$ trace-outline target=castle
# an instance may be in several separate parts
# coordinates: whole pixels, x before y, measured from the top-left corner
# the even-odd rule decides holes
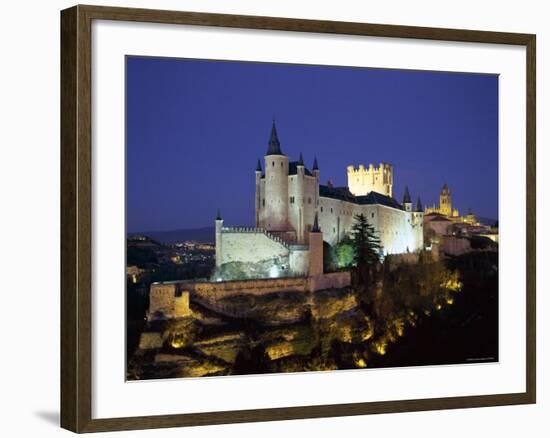
[[[255,227],[226,227],[219,213],[216,219],[216,264],[221,280],[231,279],[231,274],[223,274],[224,269],[233,265],[257,278],[316,276],[323,274],[323,240],[334,247],[351,231],[355,215],[363,214],[377,232],[383,249],[381,255],[417,252],[423,248],[423,224],[424,212],[419,198],[414,208],[407,187],[401,204],[392,197],[393,183],[393,167],[383,162],[378,168],[373,165],[347,168],[348,187],[336,187],[329,183],[320,185],[320,171],[316,157],[311,170],[305,165],[301,153],[298,161],[290,161],[288,156],[283,153],[274,121],[263,164],[258,160],[255,175]]]
[[[298,161],[291,161],[282,151],[275,124],[273,123],[263,167],[259,160],[255,172],[255,227],[226,227],[219,211],[215,221],[216,268],[211,279],[151,283],[148,320],[183,317],[190,314],[190,297],[213,309],[224,311],[224,298],[237,295],[259,296],[284,292],[300,292],[307,293],[328,289],[339,289],[351,286],[351,271],[324,272],[324,242],[334,246],[350,233],[355,215],[363,214],[376,231],[383,249],[381,257],[390,254],[402,254],[401,258],[414,260],[424,247],[423,232],[424,212],[419,198],[414,209],[407,187],[401,204],[392,197],[393,170],[391,165],[348,167],[348,187],[334,187],[331,183],[320,185],[320,169],[315,158],[311,170],[306,167],[301,153]]]

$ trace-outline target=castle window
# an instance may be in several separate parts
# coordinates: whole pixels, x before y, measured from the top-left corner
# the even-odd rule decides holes
[[[281,164],[281,167],[283,167],[283,162],[279,163]]]
[[[296,197],[292,196],[290,198],[290,203],[293,204],[294,204],[295,200],[295,198]]]
[[[322,212],[323,212],[323,208],[321,205],[320,210]]]
[[[333,208],[332,209],[331,207],[330,212],[333,213]]]
[[[275,164],[273,160],[272,164],[273,168]]]
[[[311,204],[311,197],[309,197],[308,200],[308,204]]]
[[[333,229],[333,233],[336,233],[336,229],[334,227]]]
[[[371,214],[371,218],[374,218],[374,214],[375,216],[374,212],[372,213]]]
[[[262,206],[265,207],[265,199],[266,198],[262,199]]]

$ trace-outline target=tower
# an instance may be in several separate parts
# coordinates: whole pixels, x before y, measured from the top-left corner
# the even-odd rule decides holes
[[[215,223],[215,240],[216,262],[216,267],[219,267],[222,263],[222,236],[223,220],[221,217],[220,209],[218,207]]]
[[[439,206],[441,215],[450,216],[452,215],[452,213],[451,194],[447,184],[445,183],[440,193],[440,206]]]
[[[313,225],[309,234],[309,276],[312,277],[318,276],[323,274],[323,235],[319,226],[318,221],[318,216],[316,212]]]
[[[315,155],[312,169],[312,173],[315,178],[315,189],[314,206],[316,210],[317,211],[319,203],[319,192],[320,176],[320,172],[318,164],[317,158]]]
[[[302,153],[300,153],[296,166],[296,172],[297,176],[295,182],[296,188],[294,193],[296,197],[295,201],[295,205],[298,212],[297,219],[295,221],[295,228],[297,235],[297,242],[304,244],[307,236],[305,234],[305,210],[306,206],[304,201],[306,196],[305,193],[305,183],[304,179],[305,171],[305,167]]]
[[[275,121],[273,121],[268,147],[267,153],[265,157],[265,197],[261,200],[262,204],[262,208],[265,208],[264,223],[261,225],[268,230],[277,231],[284,231],[288,229],[288,184],[289,162],[288,157],[282,153],[276,128]]]
[[[422,203],[420,198],[418,196],[415,210],[413,214],[413,219],[412,223],[414,227],[414,232],[413,230],[414,235],[415,243],[414,247],[419,250],[424,249],[424,213]]]
[[[258,159],[256,168],[255,173],[255,226],[258,227],[260,226],[260,219],[261,193],[261,183],[262,169],[260,159]]]
[[[315,155],[312,170],[313,174],[317,179],[318,181],[319,177],[319,170],[317,158]]]
[[[423,208],[420,197],[418,197],[417,200],[416,208],[416,212],[420,212],[421,213],[423,212]]]
[[[370,163],[367,169],[361,163],[356,170],[353,165],[348,166],[347,170],[348,182],[348,187],[351,193],[357,196],[366,195],[372,191],[382,194],[386,196],[392,197],[393,179],[393,169],[391,165],[386,163],[380,163],[379,168]]]
[[[408,188],[408,186],[405,187],[405,189],[402,204],[406,212],[412,212],[412,203]]]

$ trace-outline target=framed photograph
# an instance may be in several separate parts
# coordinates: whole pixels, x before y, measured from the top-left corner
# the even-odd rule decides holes
[[[342,22],[86,6],[76,6],[61,12],[61,423],[75,433],[535,403],[535,35]]]

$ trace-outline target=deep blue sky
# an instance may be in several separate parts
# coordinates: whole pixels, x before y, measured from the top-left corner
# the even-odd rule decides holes
[[[257,63],[127,57],[127,228],[129,232],[190,228],[212,226],[218,206],[227,225],[252,225],[254,216],[254,172],[257,160],[265,155],[273,116],[276,120],[282,150],[294,161],[302,151],[308,168],[317,154],[322,184],[330,178],[337,185],[346,185],[346,167],[350,164],[390,162],[394,167],[394,197],[400,201],[406,184],[414,199],[420,195],[424,205],[438,203],[440,187],[447,181],[451,190],[453,204],[464,214],[470,206],[479,216],[498,218],[498,77],[493,75]]]

